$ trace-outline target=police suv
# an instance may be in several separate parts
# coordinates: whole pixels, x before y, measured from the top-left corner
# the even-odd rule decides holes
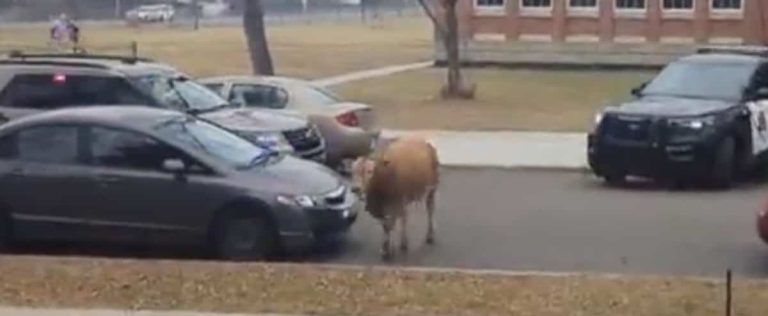
[[[596,115],[596,126],[588,136],[588,161],[593,172],[611,184],[621,183],[630,175],[677,182],[700,181],[723,188],[729,187],[736,176],[751,170],[763,161],[768,151],[768,131],[766,121],[768,106],[768,48],[756,47],[711,47],[698,50],[696,54],[681,58],[669,64],[652,80],[632,90],[633,98],[625,103],[609,107]]]

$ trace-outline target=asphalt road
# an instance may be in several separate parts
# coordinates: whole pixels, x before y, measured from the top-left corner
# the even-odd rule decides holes
[[[727,268],[732,268],[737,275],[768,276],[768,245],[763,245],[756,235],[754,218],[758,208],[768,196],[765,185],[748,184],[728,192],[696,191],[671,191],[648,184],[640,184],[625,188],[608,188],[596,179],[584,173],[543,171],[509,171],[490,169],[444,169],[438,202],[438,245],[431,247],[423,244],[426,214],[418,207],[411,225],[411,253],[394,261],[397,265],[497,269],[564,271],[594,271],[639,274],[663,274],[721,276]],[[346,242],[338,251],[329,252],[310,260],[329,263],[379,264],[380,228],[366,214],[362,215]]]

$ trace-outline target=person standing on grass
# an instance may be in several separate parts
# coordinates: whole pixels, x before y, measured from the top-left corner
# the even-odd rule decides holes
[[[79,43],[80,29],[64,12],[58,18],[53,21],[53,24],[50,30],[50,39],[57,48],[61,49],[63,44],[67,42],[71,42],[76,49]]]

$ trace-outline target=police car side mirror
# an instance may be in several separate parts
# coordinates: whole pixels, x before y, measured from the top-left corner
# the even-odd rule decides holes
[[[754,98],[757,100],[764,100],[768,99],[768,87],[760,87],[762,88],[758,88],[754,95]]]

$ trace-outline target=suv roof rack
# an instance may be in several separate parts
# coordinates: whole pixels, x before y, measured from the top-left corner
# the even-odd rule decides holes
[[[77,62],[69,61],[63,61],[41,60],[30,60],[0,59],[0,65],[25,65],[48,66],[60,66],[81,67],[97,69],[109,69],[107,66],[94,63]]]
[[[27,58],[47,58],[54,59],[58,58],[65,59],[87,59],[110,60],[118,61],[129,64],[133,64],[137,62],[153,62],[153,60],[146,58],[130,56],[110,55],[79,53],[24,53],[23,51],[15,50],[10,52],[6,55],[10,58],[19,59],[23,60]]]
[[[697,49],[697,54],[715,54],[719,53],[732,54],[746,55],[753,56],[768,57],[768,46],[709,46]]]

